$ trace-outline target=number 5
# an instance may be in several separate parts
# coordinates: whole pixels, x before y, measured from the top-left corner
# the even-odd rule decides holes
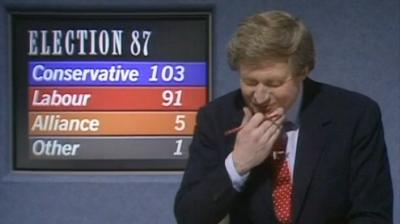
[[[174,127],[176,131],[182,131],[184,130],[186,125],[185,121],[185,117],[187,116],[184,115],[177,115],[176,118],[175,123],[175,127]]]

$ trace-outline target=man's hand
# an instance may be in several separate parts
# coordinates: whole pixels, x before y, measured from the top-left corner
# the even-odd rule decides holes
[[[243,174],[249,172],[254,167],[263,162],[269,155],[272,149],[274,143],[278,137],[281,131],[284,118],[284,112],[283,108],[279,108],[266,115],[258,112],[253,115],[249,108],[245,107],[244,109],[244,116],[242,123],[243,128],[237,133],[234,149],[232,155],[234,164],[236,169],[239,174]],[[275,119],[267,119],[270,117],[275,117]]]

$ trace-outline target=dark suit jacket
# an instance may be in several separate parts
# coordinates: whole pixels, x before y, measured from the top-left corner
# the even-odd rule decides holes
[[[375,102],[362,95],[305,79],[304,90],[300,115],[300,126],[294,172],[294,224],[346,224],[392,223],[392,186],[379,108]],[[252,170],[242,192],[238,192],[234,189],[224,164],[227,155],[233,150],[236,135],[224,136],[225,131],[240,125],[243,115],[242,108],[244,104],[240,91],[238,90],[213,101],[199,111],[196,130],[190,149],[190,155],[179,192],[177,194],[175,204],[175,214],[179,224],[206,224],[217,223],[229,213],[232,224],[270,224],[277,223],[272,204],[271,172],[267,161]]]

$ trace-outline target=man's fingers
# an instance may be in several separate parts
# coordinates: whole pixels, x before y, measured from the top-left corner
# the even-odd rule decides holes
[[[282,125],[283,121],[285,120],[285,116],[283,115],[276,118],[277,119],[272,119],[273,122],[277,125]]]
[[[250,130],[253,129],[257,128],[262,123],[264,119],[264,115],[258,112],[256,113],[255,113],[247,123],[245,127],[245,128]]]
[[[272,110],[272,112],[265,115],[265,119],[269,120],[273,120],[273,121],[284,115],[284,109],[281,107],[276,108],[273,112]]]
[[[251,110],[247,107],[243,107],[244,117],[243,117],[241,125],[243,126],[245,124],[251,119],[252,115],[252,114]]]
[[[261,125],[257,128],[258,133],[259,131],[260,136],[264,135],[271,127],[272,129],[273,124],[274,125],[272,121],[268,120],[264,120]]]
[[[247,107],[243,107],[244,116],[242,120],[241,126],[248,129],[253,129],[259,126],[260,124],[263,120],[263,115],[260,113],[253,114],[249,108]]]
[[[282,126],[281,125],[285,118],[284,113],[284,109],[281,107],[277,108],[271,113],[267,115],[262,114],[258,112],[254,114],[251,111],[248,107],[244,107],[243,109],[244,113],[244,117],[243,117],[241,126],[248,130],[254,129],[258,129],[257,131],[261,134],[265,132],[271,125],[280,126]]]
[[[268,128],[262,136],[260,140],[262,140],[260,141],[266,143],[270,142],[272,146],[273,144],[274,143],[281,132],[282,128],[281,126],[271,125],[269,129]]]

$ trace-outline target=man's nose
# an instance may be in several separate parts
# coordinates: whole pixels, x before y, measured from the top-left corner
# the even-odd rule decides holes
[[[263,104],[267,103],[270,99],[270,93],[267,87],[265,86],[261,83],[259,83],[256,87],[256,89],[254,93],[254,98],[256,103],[259,104]]]

